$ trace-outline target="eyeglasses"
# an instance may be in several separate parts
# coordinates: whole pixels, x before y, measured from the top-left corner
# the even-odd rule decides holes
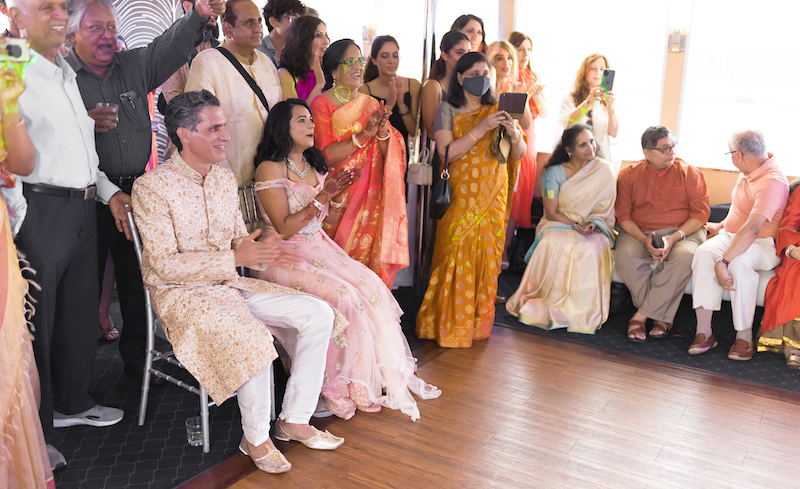
[[[87,27],[86,29],[93,35],[102,35],[106,30],[113,35],[117,33],[117,26],[113,24],[107,25],[109,26],[104,26],[100,24],[95,24]]]
[[[675,144],[668,146],[649,148],[651,150],[656,150],[660,152],[664,155],[666,155],[670,153],[670,152],[674,152],[677,146],[677,142]]]
[[[725,155],[730,155],[734,153],[739,153],[741,152],[737,150],[733,150],[733,151],[726,152]]]
[[[348,58],[342,61],[341,65],[342,64],[346,65],[348,67],[356,67],[354,66],[359,65],[363,68],[366,64],[366,60],[362,57],[358,58]]]

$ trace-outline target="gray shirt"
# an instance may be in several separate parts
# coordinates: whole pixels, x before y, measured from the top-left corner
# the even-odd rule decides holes
[[[263,38],[262,44],[256,49],[266,54],[278,69],[279,65],[277,58],[277,51],[273,43],[269,37],[269,34]]]
[[[117,52],[103,79],[89,69],[73,50],[66,59],[77,75],[77,82],[83,102],[87,111],[95,108],[98,102],[107,102],[119,105],[119,121],[117,127],[105,133],[96,133],[96,148],[100,161],[100,168],[111,178],[139,175],[143,173],[151,154],[152,134],[147,96],[187,62],[196,45],[203,41],[203,31],[208,19],[192,11],[177,21],[166,31],[145,47]]]

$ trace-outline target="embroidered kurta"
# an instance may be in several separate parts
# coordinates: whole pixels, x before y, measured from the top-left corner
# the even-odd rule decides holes
[[[142,271],[144,283],[152,297],[153,305],[178,358],[218,405],[230,397],[240,386],[277,357],[271,335],[263,323],[251,316],[241,291],[287,294],[297,294],[301,292],[264,281],[241,277],[236,273],[233,250],[248,233],[241,214],[235,177],[230,171],[214,165],[204,178],[177,155],[135,181],[132,196],[134,213],[143,244]],[[348,323],[337,311],[333,335],[341,333]]]
[[[235,176],[239,186],[251,184],[254,179],[254,159],[268,113],[246,81],[226,57],[216,49],[208,49],[198,54],[193,61],[185,88],[186,92],[206,89],[219,99],[227,124],[230,140],[226,147],[227,161]],[[245,63],[243,57],[235,56],[261,89],[270,107],[283,99],[276,67],[265,54],[255,50],[256,60],[251,64]]]

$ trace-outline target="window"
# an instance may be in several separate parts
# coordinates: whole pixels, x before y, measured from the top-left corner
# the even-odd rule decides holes
[[[779,156],[780,165],[787,174],[800,176],[800,161],[793,153],[797,135],[794,117],[800,114],[800,48],[796,40],[795,26],[800,7],[797,3],[774,0],[761,0],[756,9],[751,1],[731,0],[722,4],[714,0],[695,0],[693,19],[688,38],[687,57],[679,130],[680,152],[689,162],[698,166],[735,170],[729,156],[725,156],[731,135],[739,130],[756,129],[764,133],[769,151]]]
[[[548,119],[537,120],[537,147],[539,152],[551,152],[556,135],[558,114],[562,98],[572,90],[576,73],[585,57],[596,52],[603,53],[616,73],[614,88],[617,97],[616,109],[620,122],[618,137],[611,151],[615,159],[638,160],[642,158],[640,139],[642,133],[648,126],[660,124],[668,19],[668,0],[656,0],[645,2],[638,0],[617,0],[599,5],[595,0],[574,0],[570,2],[515,2],[514,28],[533,38],[531,66],[543,79],[550,114]]]

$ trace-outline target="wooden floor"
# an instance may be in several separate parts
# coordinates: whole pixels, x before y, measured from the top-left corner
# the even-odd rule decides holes
[[[347,442],[335,452],[314,451],[295,443],[278,444],[294,466],[290,472],[275,476],[256,471],[229,487],[238,489],[271,488],[362,488],[391,487],[436,488],[629,488],[777,488],[800,487],[795,473],[800,454],[800,398],[794,394],[638,358],[599,352],[586,347],[496,327],[490,339],[465,350],[436,350],[428,353],[418,375],[443,389],[440,399],[419,402],[422,418],[414,424],[402,413],[385,410],[377,414],[358,413],[350,421],[330,420],[328,428]],[[253,465],[245,456],[236,456],[228,464],[249,468]]]

